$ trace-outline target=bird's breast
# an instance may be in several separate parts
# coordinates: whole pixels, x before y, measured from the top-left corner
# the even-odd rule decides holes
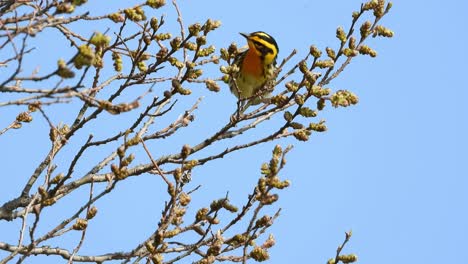
[[[243,64],[241,68],[242,73],[246,75],[250,75],[254,77],[260,78],[264,76],[264,71],[261,59],[255,52],[250,49],[247,52],[243,61]]]

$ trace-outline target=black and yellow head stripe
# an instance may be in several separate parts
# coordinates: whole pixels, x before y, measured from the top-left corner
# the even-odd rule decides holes
[[[254,32],[249,35],[249,39],[253,41],[253,42],[262,43],[262,45],[268,47],[269,45],[264,44],[266,43],[272,45],[273,45],[276,50],[276,53],[279,52],[279,49],[275,39],[266,33],[261,31],[256,31],[258,32]]]

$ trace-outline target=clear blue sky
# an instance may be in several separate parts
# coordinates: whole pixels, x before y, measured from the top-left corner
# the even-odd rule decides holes
[[[356,253],[361,264],[421,263],[463,263],[468,233],[468,176],[466,171],[468,136],[468,97],[466,35],[468,2],[460,0],[440,1],[408,1],[396,0],[390,13],[381,23],[396,32],[392,39],[370,40],[369,45],[377,50],[378,58],[360,57],[330,86],[335,89],[349,89],[358,94],[360,101],[356,107],[335,109],[327,106],[324,116],[330,131],[313,135],[308,143],[300,143],[294,140],[282,140],[281,145],[295,144],[281,177],[291,180],[293,186],[281,192],[279,204],[283,209],[280,217],[270,231],[275,235],[278,244],[270,251],[272,264],[287,263],[323,263],[334,254],[346,231],[353,230],[353,237],[345,251]],[[179,2],[186,24],[212,17],[222,21],[222,27],[213,33],[213,40],[217,47],[229,45],[232,41],[244,42],[238,32],[266,31],[276,38],[280,49],[280,60],[294,48],[299,50],[298,60],[307,51],[310,44],[337,47],[335,32],[337,26],[349,26],[351,12],[359,8],[361,1],[267,1],[235,1],[230,7],[223,1]],[[154,226],[160,211],[159,198],[163,192],[147,185],[161,183],[149,177],[130,181],[100,203],[101,209],[95,222],[90,224],[93,233],[82,253],[121,250],[141,241]],[[268,160],[273,144],[266,144],[245,152],[236,153],[224,160],[211,163],[205,168],[194,171],[194,185],[203,184],[202,188],[193,198],[196,205],[207,205],[210,200],[223,197],[228,190],[234,203],[240,204],[256,181],[261,163]],[[12,149],[10,157],[1,157],[0,164],[14,173],[3,177],[0,193],[0,204],[20,193],[26,177],[44,154],[31,152],[34,136],[21,142],[13,135],[0,139],[0,144]],[[224,86],[219,94],[200,91],[205,97],[194,125],[202,134],[216,130],[227,121],[235,106],[235,99]],[[63,207],[88,198],[84,191],[65,200]],[[167,24],[177,28],[171,7],[165,8]],[[199,136],[177,138],[177,144],[198,142]],[[11,223],[0,223],[0,233],[10,234]],[[32,259],[30,263],[52,263],[45,259]],[[49,40],[50,49],[65,48]],[[155,208],[149,207],[145,199],[154,199]],[[79,238],[72,237],[64,243],[76,244]],[[50,214],[60,218],[61,211],[51,210]],[[101,13],[103,5],[93,11]],[[8,109],[0,109],[1,116]],[[106,131],[92,131],[99,135]]]

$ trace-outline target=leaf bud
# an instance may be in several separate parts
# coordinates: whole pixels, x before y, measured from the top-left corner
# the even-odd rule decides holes
[[[350,255],[340,255],[338,256],[338,260],[346,264],[347,263],[352,263],[357,261],[358,260],[357,255],[353,254],[348,254]]]
[[[209,79],[208,78],[205,82],[205,84],[208,90],[215,92],[219,92],[220,91],[220,87],[216,81]]]
[[[202,27],[200,23],[197,23],[193,24],[188,27],[189,31],[190,34],[194,36],[197,36],[199,33]]]
[[[29,112],[22,112],[16,117],[16,121],[19,122],[24,122],[28,123],[32,121],[33,119]]]
[[[295,131],[294,131],[293,135],[297,140],[302,141],[308,141],[310,135],[310,131],[308,134],[308,131],[304,130],[297,130]]]
[[[283,116],[286,121],[288,121],[288,122],[293,120],[293,114],[291,112],[287,111],[285,111]]]
[[[108,18],[114,22],[115,23],[120,23],[124,21],[125,21],[125,17],[120,13],[116,12],[117,13],[113,13],[109,15],[108,14]]]
[[[296,104],[301,105],[303,105],[305,102],[304,96],[300,95],[301,94],[296,94],[294,98],[294,99],[296,103]]]
[[[326,52],[328,56],[330,59],[334,60],[336,59],[336,55],[335,51],[331,48],[330,47],[326,47]]]
[[[316,61],[315,66],[316,66],[323,69],[324,68],[330,68],[334,66],[334,61],[329,59],[327,60],[320,60]]]
[[[178,36],[174,38],[170,41],[171,48],[174,50],[178,50],[179,49],[182,42],[182,41],[181,37]]]
[[[303,107],[299,110],[299,114],[304,117],[315,117],[317,116],[317,112],[313,110],[308,107]]]
[[[182,159],[186,159],[188,156],[189,155],[190,155],[192,151],[191,147],[187,144],[183,145],[181,152],[181,155]]]
[[[292,122],[288,125],[294,129],[301,129],[305,127],[300,123],[296,122]]]
[[[206,36],[200,36],[196,38],[196,42],[198,46],[201,46],[206,44],[207,43],[206,38]]]
[[[185,206],[186,206],[191,202],[191,198],[187,193],[183,192],[181,194],[180,192],[179,199],[180,205]]]
[[[354,57],[358,55],[360,53],[357,50],[349,48],[344,48],[343,50],[343,54],[348,57]]]
[[[146,6],[147,5],[153,8],[157,8],[156,9],[161,7],[165,5],[166,3],[166,1],[164,0],[147,0],[146,2]]]
[[[265,215],[259,219],[255,222],[255,228],[260,228],[268,226],[271,226],[273,224],[272,219],[273,218],[267,215]]]
[[[209,209],[207,208],[202,208],[198,210],[195,217],[197,223],[198,222],[199,222],[206,219],[207,214],[209,211]]]
[[[261,247],[267,249],[265,248],[270,248],[274,246],[276,242],[273,235],[271,234],[270,234],[267,240],[263,243]]]
[[[156,31],[158,30],[159,26],[159,22],[157,18],[156,17],[152,17],[150,21],[150,25],[153,30]]]
[[[311,45],[313,46],[310,46],[310,53],[313,57],[318,58],[321,56],[321,52],[315,45]]]
[[[72,227],[73,230],[82,230],[86,229],[87,225],[88,225],[88,221],[86,219],[78,218]]]
[[[60,59],[57,63],[58,64],[57,75],[63,78],[73,78],[75,75],[73,71],[68,68],[64,60]]]
[[[267,250],[257,246],[250,252],[249,256],[253,259],[259,262],[265,261],[269,259],[269,255]]]
[[[307,62],[304,60],[303,60],[299,62],[299,71],[300,69],[301,73],[305,73],[309,72],[308,65],[307,67]]]
[[[368,55],[372,57],[376,57],[377,56],[377,52],[368,46],[366,45],[361,45],[359,48],[359,53],[364,55]]]
[[[298,89],[298,83],[294,82],[295,81],[290,81],[286,83],[285,86],[289,92],[296,92]]]
[[[336,36],[342,43],[346,42],[347,37],[345,32],[343,28],[343,26],[342,28],[341,26],[337,28],[336,32]]]
[[[56,13],[59,14],[67,13],[68,14],[72,13],[75,9],[75,5],[74,5],[70,3],[62,2],[63,3],[59,3],[56,8]]]
[[[86,219],[89,219],[87,220],[94,218],[98,211],[98,209],[94,206],[92,206],[87,213]]]
[[[372,25],[373,24],[369,21],[364,22],[361,26],[360,29],[361,38],[366,38],[369,34],[370,32],[369,31]]]
[[[385,0],[378,0],[376,5],[374,7],[374,11],[373,13],[376,18],[380,18],[384,15],[385,9]]]

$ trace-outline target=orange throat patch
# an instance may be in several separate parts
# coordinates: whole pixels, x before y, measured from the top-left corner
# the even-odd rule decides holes
[[[242,72],[243,74],[247,74],[256,77],[262,77],[263,75],[263,68],[262,64],[261,59],[252,49],[249,49],[246,54],[244,60],[243,59]]]

